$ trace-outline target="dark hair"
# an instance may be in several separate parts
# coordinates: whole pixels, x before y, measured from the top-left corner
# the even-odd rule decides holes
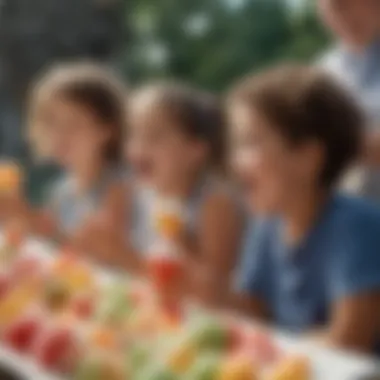
[[[328,75],[315,68],[301,65],[288,65],[269,70],[259,75],[250,77],[242,82],[232,93],[231,102],[242,102],[255,108],[264,115],[290,144],[300,144],[311,139],[317,139],[322,143],[325,149],[325,163],[322,173],[321,182],[323,186],[331,186],[337,181],[344,171],[361,151],[363,125],[364,119],[360,109],[349,94]]]
[[[112,135],[109,142],[105,148],[104,154],[106,159],[112,162],[118,162],[121,158],[122,153],[123,133],[126,124],[125,95],[125,91],[121,83],[112,73],[102,66],[90,63],[74,63],[55,66],[39,80],[33,89],[31,102],[32,102],[31,110],[32,114],[37,115],[36,108],[41,107],[45,101],[53,96],[60,97],[76,103],[86,108],[91,112],[101,121],[111,129]]]
[[[208,93],[186,85],[178,83],[160,83],[143,88],[136,92],[136,97],[150,94],[154,102],[167,113],[186,136],[205,142],[209,146],[210,152],[210,166],[217,174],[224,174],[225,168],[225,154],[226,148],[225,137],[226,139],[225,130],[226,131],[222,109],[219,99]]]

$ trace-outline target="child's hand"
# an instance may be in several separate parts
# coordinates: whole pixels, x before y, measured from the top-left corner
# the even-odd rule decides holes
[[[22,196],[22,195],[18,193],[12,194],[0,194],[0,210],[1,220],[5,221],[11,219],[18,217],[22,218],[26,217],[27,211],[29,207],[26,200]]]
[[[5,241],[11,246],[18,247],[22,244],[26,237],[28,233],[28,226],[25,220],[26,219],[14,218],[7,221],[4,232]]]
[[[92,255],[92,253],[94,246],[95,236],[97,241],[99,240],[99,232],[95,229],[92,221],[88,221],[88,222],[81,226],[70,238],[71,244],[77,249],[84,254],[88,255]]]
[[[181,235],[185,232],[184,228],[186,223],[185,218],[186,213],[183,204],[179,201],[175,199],[164,199],[159,201],[155,208],[154,215],[154,226],[157,232],[160,236],[174,241],[181,238]]]
[[[98,261],[105,262],[112,262],[113,258],[112,255],[114,251],[113,247],[120,238],[110,224],[105,213],[101,212],[93,215],[84,223],[80,229],[78,229],[72,239],[73,245],[86,255]]]
[[[43,210],[37,212],[35,217],[33,221],[33,232],[36,234],[44,236],[50,238],[55,236],[57,232],[57,225],[53,217],[50,212]]]

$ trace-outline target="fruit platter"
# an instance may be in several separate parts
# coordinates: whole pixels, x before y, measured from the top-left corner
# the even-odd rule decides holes
[[[271,334],[257,327],[230,316],[217,316],[193,306],[163,301],[150,283],[106,273],[91,265],[68,249],[49,248],[49,252],[22,242],[13,236],[6,236],[0,244],[0,363],[15,370],[19,367],[32,379],[121,380],[314,380],[314,371],[311,360],[292,351],[285,350]],[[349,377],[333,377],[338,380]]]

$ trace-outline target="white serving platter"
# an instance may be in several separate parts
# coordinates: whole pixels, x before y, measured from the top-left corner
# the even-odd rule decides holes
[[[318,345],[302,339],[273,330],[273,336],[275,340],[285,351],[300,353],[310,358],[312,362],[313,374],[312,380],[369,380],[376,379],[375,375],[380,376],[380,363],[376,358],[360,356],[328,349]],[[31,361],[27,358],[9,351],[0,345],[0,367],[10,371],[19,376],[26,379],[37,380],[62,380],[55,376],[46,373],[39,368]],[[25,247],[28,251],[40,254],[44,256],[49,257],[51,253],[51,248],[48,244],[34,239],[30,239]],[[100,269],[100,275],[105,279],[113,276],[113,274]],[[2,239],[0,235],[0,245]]]

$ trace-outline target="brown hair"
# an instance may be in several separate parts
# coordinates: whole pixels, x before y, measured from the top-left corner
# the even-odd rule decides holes
[[[315,68],[301,65],[290,65],[276,68],[246,79],[232,92],[231,102],[241,102],[255,108],[265,116],[276,130],[291,144],[299,144],[311,139],[317,139],[322,143],[325,149],[325,163],[322,173],[321,183],[325,186],[331,186],[337,181],[343,172],[361,151],[363,124],[364,119],[361,111],[350,95],[329,76]]]
[[[150,96],[151,101],[167,112],[176,124],[186,136],[205,142],[208,145],[210,153],[210,168],[218,174],[224,174],[225,170],[225,153],[226,149],[225,138],[225,124],[221,105],[218,99],[211,94],[184,84],[173,82],[169,83],[160,83],[144,87],[134,93],[135,95],[132,100],[145,96]]]
[[[38,116],[40,111],[52,97],[59,97],[79,104],[91,111],[95,116],[112,130],[112,136],[109,142],[105,148],[104,154],[106,159],[110,161],[120,161],[122,152],[122,135],[126,124],[125,109],[125,91],[119,80],[110,72],[102,66],[90,63],[71,63],[54,66],[38,80],[32,88],[29,113],[30,117],[30,131],[29,135],[32,145],[39,150],[44,149],[43,145],[44,131],[39,124]]]

